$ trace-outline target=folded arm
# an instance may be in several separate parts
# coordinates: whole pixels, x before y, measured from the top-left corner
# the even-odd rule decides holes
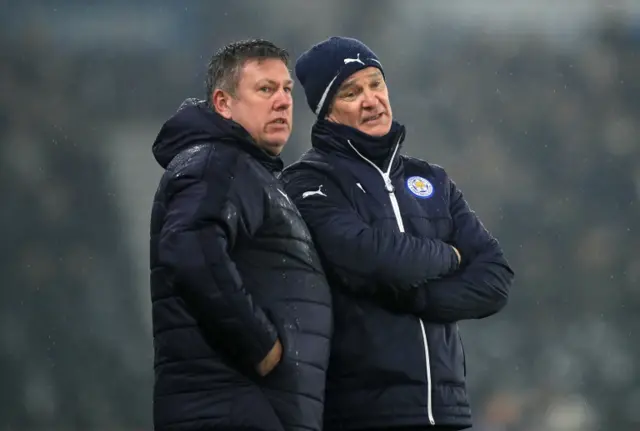
[[[415,314],[427,321],[442,322],[453,322],[463,320],[484,318],[499,312],[506,304],[515,274],[509,265],[497,240],[492,236],[466,202],[461,192],[452,181],[451,190],[451,205],[450,209],[453,220],[454,230],[451,244],[460,250],[463,260],[463,266],[455,273],[437,280],[427,281],[414,290],[396,289],[393,294],[378,298],[393,310]]]
[[[294,200],[313,236],[316,245],[324,259],[327,273],[340,281],[340,285],[350,289],[353,294],[370,296],[379,288],[383,289],[393,285],[404,286],[408,291],[428,279],[436,278],[449,273],[457,268],[458,259],[452,247],[442,241],[415,237],[398,231],[374,228],[363,221],[340,188],[322,173],[311,169],[298,169],[294,171],[285,172],[285,187],[287,192]]]

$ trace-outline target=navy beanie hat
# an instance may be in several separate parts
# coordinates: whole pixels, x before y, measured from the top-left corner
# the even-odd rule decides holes
[[[323,118],[326,114],[331,101],[342,82],[355,72],[368,67],[377,67],[384,74],[381,64],[374,52],[363,43],[356,39],[344,37],[332,37],[315,45],[301,55],[297,60],[295,66],[295,73],[304,89],[308,105],[318,118]]]

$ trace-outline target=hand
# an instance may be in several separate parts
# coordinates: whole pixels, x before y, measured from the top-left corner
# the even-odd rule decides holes
[[[456,255],[458,260],[458,264],[462,263],[461,262],[461,255],[457,248],[453,246],[451,246],[453,249]]]
[[[281,359],[283,350],[282,345],[278,338],[270,351],[267,355],[256,367],[256,369],[259,375],[264,377],[268,374],[277,366]]]

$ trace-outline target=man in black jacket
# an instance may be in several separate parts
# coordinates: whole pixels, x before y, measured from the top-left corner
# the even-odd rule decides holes
[[[505,306],[513,275],[499,245],[468,206],[459,189],[441,167],[399,154],[406,128],[394,121],[381,63],[369,48],[356,39],[333,37],[313,47],[297,60],[295,71],[317,120],[312,130],[312,149],[284,172],[285,187],[306,220],[319,250],[332,288],[334,311],[334,330],[325,404],[325,430],[402,429],[465,429],[472,424],[466,386],[466,363],[456,321],[488,317]]]
[[[279,154],[290,135],[292,120],[292,81],[287,67],[288,53],[265,40],[239,42],[226,46],[213,57],[208,72],[207,101],[188,99],[162,127],[153,145],[153,154],[165,171],[155,196],[151,220],[150,264],[155,356],[154,421],[156,430],[261,430],[268,431],[321,430],[326,369],[328,365],[332,324],[330,291],[307,227],[278,180],[283,166]]]

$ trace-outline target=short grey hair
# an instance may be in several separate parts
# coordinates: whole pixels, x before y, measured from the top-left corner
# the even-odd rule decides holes
[[[240,72],[246,61],[256,59],[278,59],[288,66],[289,58],[289,53],[284,49],[277,46],[273,43],[269,41],[261,39],[250,39],[231,43],[218,50],[212,57],[207,67],[206,88],[207,93],[206,99],[210,106],[213,105],[212,96],[215,89],[220,89],[234,95],[239,81]]]

